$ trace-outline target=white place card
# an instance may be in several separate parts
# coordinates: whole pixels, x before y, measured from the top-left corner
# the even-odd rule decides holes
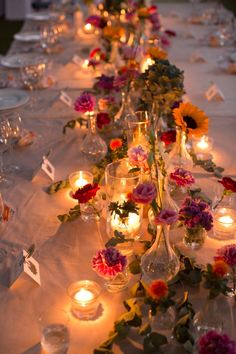
[[[53,181],[55,180],[55,168],[52,164],[45,155],[44,157],[43,155],[43,161],[41,167],[42,170],[47,174],[49,178]]]
[[[10,269],[9,287],[11,287],[20,276],[23,273],[25,273],[30,277],[39,285],[41,285],[40,274],[39,264],[33,257],[29,255],[27,251],[23,250],[17,257],[12,266]]]
[[[60,91],[60,95],[59,97],[60,101],[61,101],[66,105],[69,107],[73,107],[73,101],[71,97],[64,91]]]
[[[83,63],[83,59],[77,55],[74,55],[72,59],[72,62],[79,66],[81,66]]]
[[[210,101],[214,100],[220,102],[225,100],[224,94],[223,93],[216,84],[211,84],[210,86],[205,93],[205,95],[208,101]]]

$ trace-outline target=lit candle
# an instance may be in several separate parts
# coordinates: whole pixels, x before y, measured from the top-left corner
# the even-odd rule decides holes
[[[214,219],[214,234],[215,238],[224,240],[227,239],[231,239],[235,237],[236,227],[236,213],[233,209],[229,208],[219,208],[216,212]]]
[[[93,25],[89,23],[88,23],[84,25],[83,29],[84,33],[89,34],[90,34],[94,33],[94,29],[95,30]]]
[[[84,69],[88,69],[89,67],[89,60],[88,59],[84,60],[84,62],[82,64],[82,68]]]
[[[99,304],[98,299],[101,293],[101,289],[99,285],[95,282],[88,280],[81,280],[83,281],[78,281],[70,285],[68,289],[68,293],[71,299],[71,309],[72,313],[76,318],[83,319],[88,319],[93,318],[96,314]]]
[[[131,238],[137,238],[139,235],[139,233],[141,225],[140,215],[139,215],[135,213],[129,213],[128,217],[123,220],[116,214],[112,215],[111,220],[111,226],[114,232],[116,230]]]
[[[197,144],[197,147],[201,150],[206,151],[209,147],[208,141],[207,140],[205,136],[203,136]]]
[[[80,188],[84,187],[85,185],[93,182],[93,174],[87,171],[77,171],[75,172],[74,172],[69,175],[69,181],[72,191],[75,192]]]
[[[145,59],[144,60],[141,65],[141,72],[144,73],[149,67],[150,66],[154,64],[154,61],[149,57]]]
[[[203,160],[212,159],[212,155],[209,153],[212,151],[213,143],[213,139],[208,137],[209,136],[204,136],[199,139],[197,139],[193,140],[193,144],[194,150],[199,160]]]

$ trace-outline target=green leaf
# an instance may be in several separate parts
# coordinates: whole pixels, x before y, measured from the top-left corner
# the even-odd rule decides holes
[[[133,310],[129,311],[125,313],[120,317],[118,321],[121,322],[122,320],[126,322],[132,321],[135,317],[135,311],[131,311]]]
[[[107,340],[102,343],[99,347],[99,348],[103,348],[110,349],[116,338],[117,338],[118,334],[117,332],[112,332],[112,333]]]
[[[68,180],[60,180],[62,181],[55,182],[48,187],[47,192],[49,194],[53,194],[57,192],[62,189],[70,188],[70,184]]]
[[[76,120],[71,120],[69,121],[64,125],[63,130],[63,134],[66,134],[66,130],[69,128],[70,129],[74,129],[76,125]]]
[[[93,350],[95,351],[92,353],[97,354],[113,354],[114,352],[112,350],[105,348],[100,347]]]
[[[136,167],[131,169],[127,172],[132,173],[139,172],[140,170],[140,168]]]
[[[146,293],[145,289],[141,281],[139,281],[135,284],[134,284],[130,291],[132,297],[144,297]]]
[[[73,221],[81,215],[80,205],[79,204],[77,205],[73,208],[70,209],[68,214],[58,215],[58,219],[62,222],[60,223],[64,223],[68,221]]]
[[[115,330],[118,334],[116,338],[116,339],[121,340],[126,339],[128,335],[130,330],[130,327],[125,320],[121,320],[123,321],[116,322],[115,325]]]
[[[136,258],[136,259],[132,261],[129,265],[129,270],[131,273],[132,274],[137,275],[135,274],[140,274],[142,271],[140,264],[140,259]]]
[[[153,333],[150,333],[150,337],[151,343],[152,343],[154,347],[159,348],[159,346],[161,346],[165,344],[167,344],[167,338],[163,335],[155,332],[151,332]]]

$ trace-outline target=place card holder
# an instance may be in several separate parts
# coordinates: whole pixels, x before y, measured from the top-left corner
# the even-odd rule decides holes
[[[41,168],[52,181],[54,182],[55,178],[55,168],[51,162],[50,162],[46,156],[43,156],[43,160],[42,163]]]
[[[81,66],[83,63],[82,57],[81,59],[78,55],[74,55],[72,59],[72,62],[80,67],[81,67]]]
[[[210,85],[210,86],[205,93],[205,95],[208,101],[216,101],[221,102],[225,100],[224,94],[223,93],[215,83],[214,83]]]
[[[64,91],[60,91],[60,95],[59,97],[60,101],[64,103],[67,106],[71,108],[72,106],[73,108],[73,101],[71,97]]]

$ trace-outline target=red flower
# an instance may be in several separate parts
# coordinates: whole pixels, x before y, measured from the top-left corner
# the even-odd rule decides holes
[[[236,193],[236,180],[235,182],[232,178],[228,177],[223,177],[222,180],[217,181],[222,184],[226,190]]]
[[[98,113],[96,118],[97,120],[97,127],[100,129],[102,129],[104,126],[109,124],[110,122],[110,118],[108,114],[109,113],[104,113],[100,112],[102,113]]]
[[[175,31],[169,30],[167,30],[169,29],[165,30],[165,32],[168,36],[172,37],[176,37],[176,32]]]
[[[224,260],[220,259],[218,261],[217,259],[213,265],[212,270],[215,275],[220,278],[224,277],[228,272],[228,266],[225,262]]]
[[[176,131],[174,130],[169,130],[167,131],[162,133],[160,137],[160,139],[166,146],[170,144],[175,142],[176,140]]]
[[[97,183],[93,183],[95,184],[87,184],[81,188],[80,188],[73,194],[73,198],[78,200],[80,204],[81,203],[87,203],[91,198],[95,197],[97,192],[100,188]]]
[[[117,138],[118,139],[112,139],[110,142],[110,148],[113,152],[114,151],[118,149],[122,146],[123,143],[121,139]]]
[[[160,300],[162,298],[167,296],[168,294],[168,287],[165,281],[158,279],[159,280],[154,280],[150,285],[148,289],[148,292],[150,296],[156,300]]]

